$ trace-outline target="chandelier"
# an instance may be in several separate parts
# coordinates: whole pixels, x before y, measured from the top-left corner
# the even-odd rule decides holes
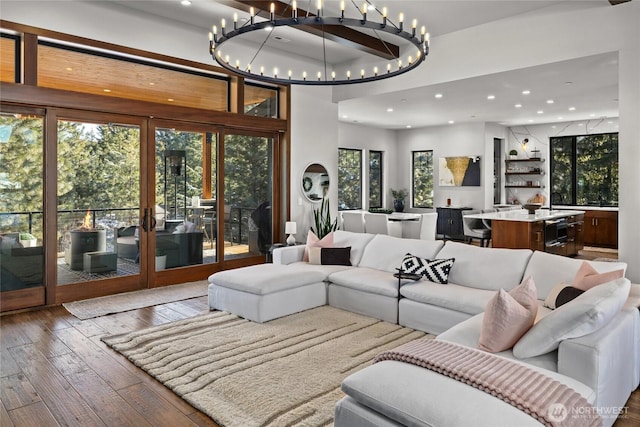
[[[250,79],[277,84],[338,85],[368,82],[389,78],[405,73],[419,66],[429,53],[429,36],[424,25],[417,31],[417,20],[413,19],[406,30],[404,15],[399,13],[397,23],[390,20],[386,6],[381,10],[367,0],[359,7],[352,1],[351,17],[345,15],[345,1],[341,1],[338,16],[326,16],[324,8],[328,2],[317,1],[315,14],[298,7],[297,0],[287,4],[279,1],[273,3],[245,1],[238,2],[246,6],[268,4],[270,11],[249,6],[249,17],[239,21],[237,12],[233,16],[232,27],[228,29],[226,20],[222,19],[219,27],[215,24],[209,34],[209,52],[213,59],[225,69]],[[289,48],[285,43],[293,41],[296,48]],[[291,28],[304,31],[291,34]]]

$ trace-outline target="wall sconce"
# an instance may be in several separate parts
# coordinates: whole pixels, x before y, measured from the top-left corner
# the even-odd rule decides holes
[[[285,234],[288,234],[289,236],[286,240],[287,245],[291,246],[296,244],[295,243],[295,238],[294,234],[296,234],[297,230],[296,222],[287,221],[285,224]]]

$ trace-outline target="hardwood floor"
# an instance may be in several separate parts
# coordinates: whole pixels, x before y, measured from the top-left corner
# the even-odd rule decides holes
[[[71,315],[61,306],[47,308],[2,316],[0,320],[0,426],[55,426],[59,425],[80,426],[217,426],[212,420],[197,410],[100,341],[101,336],[130,331],[185,318],[207,311],[207,296],[82,321]]]
[[[104,345],[100,340],[100,336],[126,332],[185,318],[207,311],[207,296],[86,320],[79,320],[59,306],[0,316],[0,427],[38,426],[43,427],[63,425],[81,426],[217,426],[214,422],[121,356]],[[627,412],[616,422],[615,427],[640,426],[640,390],[635,390],[627,403]]]

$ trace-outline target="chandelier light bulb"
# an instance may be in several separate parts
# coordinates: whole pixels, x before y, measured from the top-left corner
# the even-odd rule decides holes
[[[387,66],[387,73],[390,73],[391,69],[391,63],[388,63]]]
[[[277,78],[278,70],[278,68],[274,68],[274,77]]]
[[[383,6],[382,12],[382,16],[383,18],[387,18],[388,14],[388,10],[386,6],[384,8]]]
[[[415,19],[413,19],[412,24],[412,37],[415,37],[416,33],[417,24],[417,20]]]
[[[365,70],[363,69],[361,69],[361,78],[364,78],[365,74]]]
[[[240,61],[238,60],[236,60],[236,68],[239,68],[240,64]]]
[[[320,0],[318,0],[317,3],[317,16],[321,16],[322,5],[322,1]]]
[[[236,13],[234,13],[233,18],[234,26],[234,30],[238,29],[237,28],[238,18],[238,14]]]
[[[341,0],[340,4],[340,8],[341,14],[340,19],[341,23],[344,19],[345,5],[345,4],[344,0]]]
[[[264,66],[261,66],[260,69],[260,75],[262,76],[264,73]]]
[[[321,78],[322,73],[320,71],[319,70],[317,74],[317,78],[320,82]]]
[[[347,72],[347,79],[349,80],[351,76],[351,72],[349,69]]]
[[[228,64],[230,59],[228,54],[227,56],[226,54],[225,58],[225,62]]]
[[[408,56],[408,64],[411,65],[413,61],[412,56]]]
[[[402,67],[402,60],[400,59],[398,59],[398,68],[401,69]]]
[[[247,70],[250,74],[251,70],[251,64],[250,62],[247,66]]]
[[[332,80],[335,80],[336,75],[335,71],[332,71],[331,76],[332,76]]]
[[[213,33],[211,32],[209,32],[209,41],[212,42],[213,40]]]
[[[401,32],[403,29],[403,25],[404,15],[405,14],[401,13],[399,15],[399,26],[398,28]]]
[[[250,7],[250,25],[253,25],[254,23],[255,11],[254,7]]]
[[[374,75],[377,76],[378,74],[378,67],[374,67]]]
[[[291,79],[292,75],[292,71],[290,68],[288,71],[288,78]]]
[[[307,74],[307,72],[305,71],[303,71],[303,80],[306,80]]]
[[[275,3],[271,3],[270,8],[270,20],[273,21],[275,20]]]
[[[297,19],[297,4],[296,0],[293,0],[292,5],[292,17],[295,19]]]

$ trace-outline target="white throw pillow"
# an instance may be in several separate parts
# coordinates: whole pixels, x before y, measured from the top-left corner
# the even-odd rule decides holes
[[[628,297],[630,290],[630,281],[624,277],[598,286],[587,291],[573,300],[561,306],[543,318],[528,331],[516,344],[513,349],[514,356],[521,359],[538,356],[557,349],[561,341],[586,335],[596,331],[605,326],[621,309]]]

